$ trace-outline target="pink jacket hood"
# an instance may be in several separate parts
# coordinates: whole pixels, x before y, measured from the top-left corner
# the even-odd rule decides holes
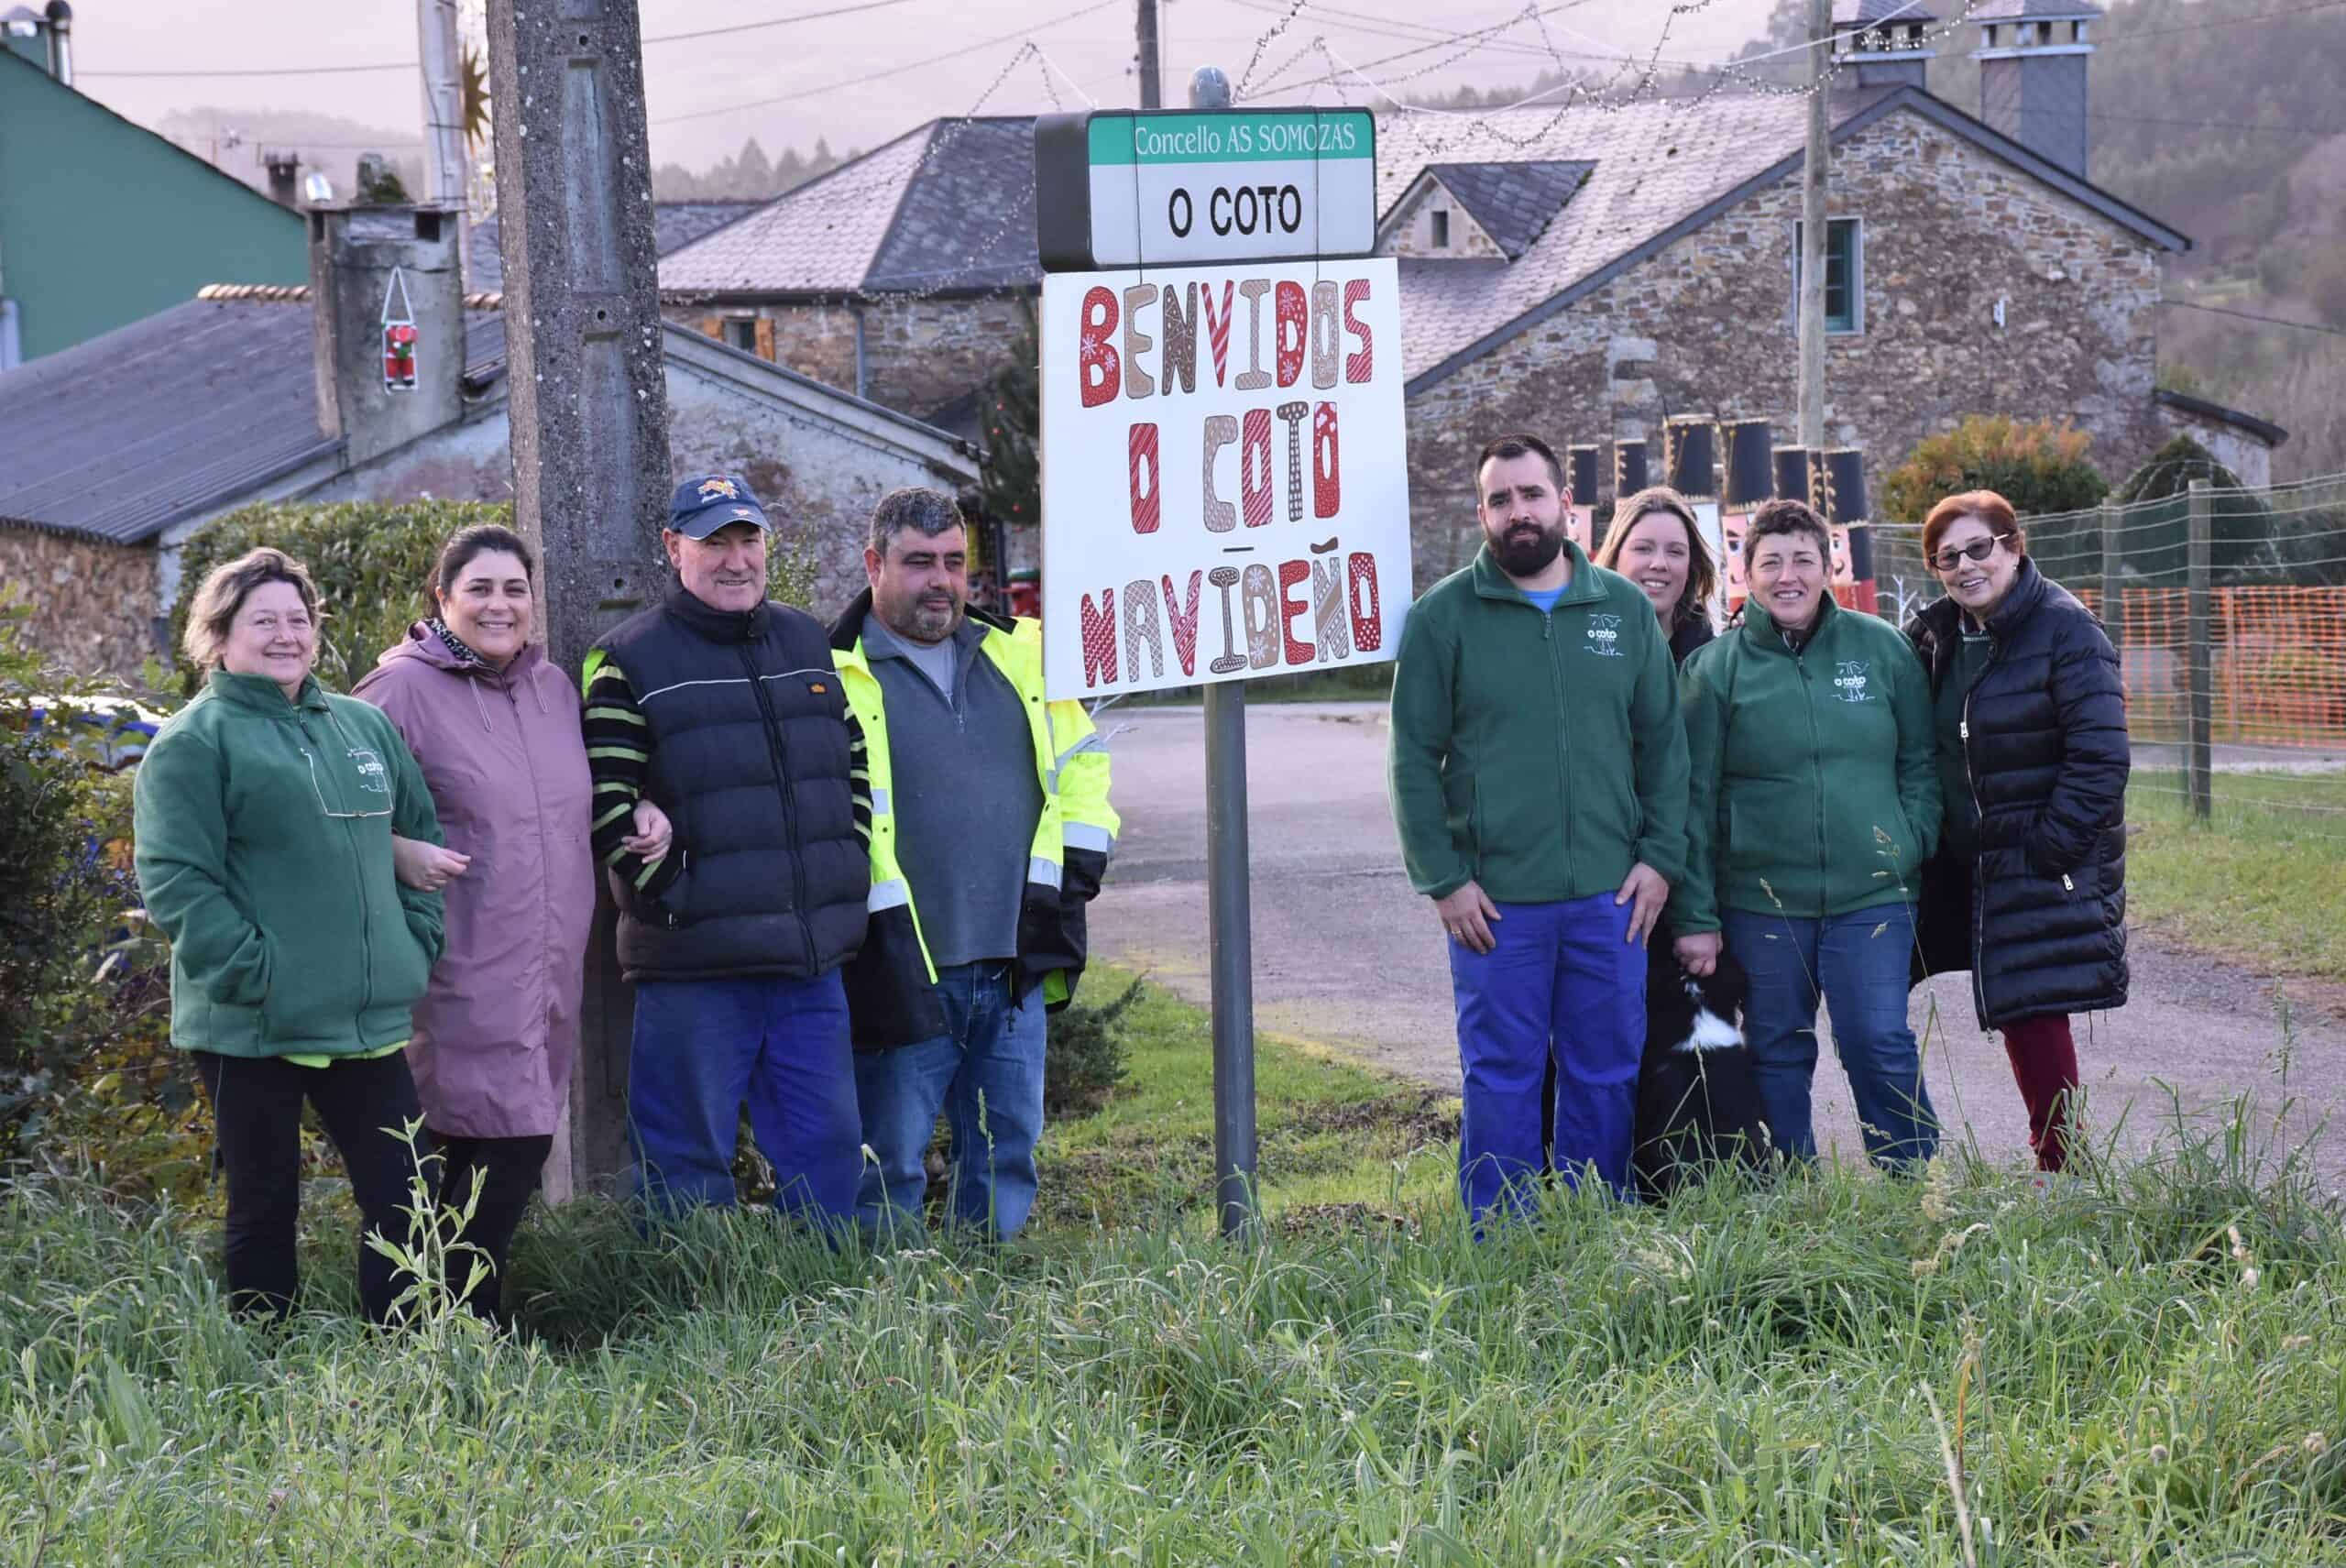
[[[567,1092],[576,1041],[585,949],[595,905],[596,883],[588,839],[591,792],[576,685],[532,642],[502,671],[459,657],[427,624],[417,623],[358,685],[353,694],[383,708],[417,758],[451,848],[472,858],[469,867],[446,887],[447,948],[415,1013],[409,1055],[430,1128],[458,1136],[503,1137],[550,1134]]]

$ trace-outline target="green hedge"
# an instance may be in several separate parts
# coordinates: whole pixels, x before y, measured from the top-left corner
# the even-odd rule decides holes
[[[458,528],[485,523],[511,525],[510,503],[422,500],[411,502],[266,503],[237,510],[191,538],[183,547],[181,594],[172,612],[172,646],[181,646],[189,602],[204,576],[215,566],[264,544],[282,550],[306,565],[320,588],[323,619],[316,673],[324,685],[345,692],[428,610],[427,583],[439,546]],[[195,672],[181,676],[191,696],[200,682]]]
[[[512,526],[510,503],[424,499],[395,502],[266,502],[232,512],[191,538],[183,547],[180,598],[172,611],[172,644],[176,651],[183,637],[188,602],[210,569],[264,544],[285,551],[307,565],[319,587],[324,616],[316,674],[332,689],[346,691],[431,608],[427,584],[441,543],[459,528],[486,523]],[[804,606],[810,601],[814,577],[810,554],[804,549],[781,548],[769,552],[770,593],[781,601]],[[181,676],[191,696],[199,683],[191,670]]]

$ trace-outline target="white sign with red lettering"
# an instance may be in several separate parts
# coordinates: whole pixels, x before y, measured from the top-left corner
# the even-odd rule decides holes
[[[1390,660],[1412,589],[1397,266],[1389,258],[1364,260],[1046,275],[1041,300],[1042,585],[1047,687],[1052,698],[1087,698]]]

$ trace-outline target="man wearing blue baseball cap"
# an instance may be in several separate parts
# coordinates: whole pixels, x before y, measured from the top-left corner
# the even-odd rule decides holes
[[[732,1162],[743,1102],[758,1145],[776,1171],[776,1208],[830,1223],[853,1213],[861,1138],[840,965],[860,948],[866,927],[869,804],[856,795],[857,747],[823,627],[806,613],[766,598],[767,515],[739,476],[705,475],[678,486],[663,541],[678,581],[663,602],[623,621],[591,649],[584,669],[585,730],[594,784],[593,844],[619,903],[618,949],[625,978],[638,987],[629,1082],[633,1190],[658,1212],[734,1202]],[[653,799],[675,825],[668,853],[648,862],[623,848],[638,797]]]

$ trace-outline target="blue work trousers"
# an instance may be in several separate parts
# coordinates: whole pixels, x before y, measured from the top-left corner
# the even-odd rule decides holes
[[[1464,1082],[1460,1182],[1463,1200],[1478,1227],[1496,1206],[1522,1215],[1536,1206],[1542,1171],[1541,1092],[1551,1050],[1556,1062],[1553,1161],[1558,1174],[1573,1186],[1590,1170],[1617,1195],[1627,1190],[1637,1086],[1645,1032],[1646,948],[1627,938],[1633,908],[1608,892],[1579,899],[1540,904],[1499,904],[1493,952],[1478,955],[1453,938],[1449,948]]]

